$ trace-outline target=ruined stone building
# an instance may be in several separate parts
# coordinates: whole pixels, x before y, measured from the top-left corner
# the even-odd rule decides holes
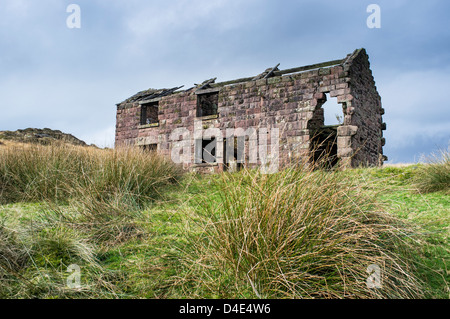
[[[267,154],[264,163],[275,161],[282,167],[289,163],[316,161],[326,154],[329,165],[362,166],[379,166],[387,159],[383,154],[385,123],[381,120],[384,113],[371,71],[368,56],[365,49],[359,49],[342,59],[284,70],[273,67],[256,76],[218,83],[213,78],[186,90],[176,87],[168,89],[151,89],[140,92],[117,105],[116,145],[134,145],[146,150],[154,150],[171,157],[179,153],[184,166],[192,170],[220,171],[245,166],[257,166],[262,164],[262,155]],[[337,99],[342,108],[342,123],[338,125],[324,126],[324,109],[327,99]],[[257,155],[250,153],[256,148]]]

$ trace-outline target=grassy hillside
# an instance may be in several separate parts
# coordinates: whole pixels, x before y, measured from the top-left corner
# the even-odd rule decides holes
[[[244,171],[233,174],[202,176],[183,173],[171,163],[155,154],[132,150],[103,150],[64,146],[0,147],[0,281],[0,297],[7,298],[335,298],[449,298],[449,248],[450,206],[448,176],[448,158],[443,157],[432,165],[348,170],[341,172],[310,171],[300,168],[285,170],[275,175],[262,175],[254,171]],[[379,265],[381,273],[381,288],[367,287],[367,268],[372,264]],[[71,274],[67,268],[74,263],[80,267],[80,287],[70,288]],[[423,187],[437,181],[428,179],[430,169],[438,175],[439,187]]]

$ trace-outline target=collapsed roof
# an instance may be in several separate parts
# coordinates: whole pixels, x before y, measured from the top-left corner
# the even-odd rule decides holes
[[[357,54],[361,49],[359,49],[354,52],[343,59],[329,61],[305,66],[282,70],[278,70],[279,63],[274,67],[267,69],[259,75],[250,77],[223,82],[215,83],[216,78],[203,81],[201,84],[196,84],[195,87],[185,90],[188,91],[193,89],[200,90],[206,88],[217,87],[251,81],[254,81],[271,77],[307,71],[320,68],[330,67],[346,63],[350,56]],[[150,89],[139,92],[122,102],[117,104],[130,103],[150,100],[170,95],[178,92],[183,86],[161,89]]]
[[[145,100],[149,100],[173,94],[174,92],[183,87],[184,86],[179,86],[179,87],[159,89],[153,89],[151,88],[147,90],[141,91],[132,96],[119,104],[124,103],[130,103],[137,102]]]

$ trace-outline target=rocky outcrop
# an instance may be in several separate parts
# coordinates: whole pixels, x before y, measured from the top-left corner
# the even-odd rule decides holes
[[[81,146],[88,146],[85,142],[81,140],[70,134],[64,133],[59,130],[54,130],[47,128],[42,129],[32,128],[25,129],[21,129],[14,131],[0,131],[0,140],[10,141],[17,142],[38,144],[45,145],[56,144],[60,143]],[[2,144],[0,141],[0,145]]]

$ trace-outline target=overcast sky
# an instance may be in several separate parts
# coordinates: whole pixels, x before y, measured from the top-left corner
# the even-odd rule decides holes
[[[215,76],[221,81],[256,75],[278,63],[282,69],[342,58],[356,49],[364,47],[368,52],[372,70],[386,113],[383,118],[387,124],[385,153],[391,163],[419,161],[421,155],[449,147],[450,136],[450,1],[393,0],[383,1],[254,0],[176,0],[172,1],[108,0],[0,0],[0,130],[15,130],[29,127],[58,129],[100,146],[112,146],[114,142],[116,104],[143,89],[182,86],[188,87]],[[366,21],[370,14],[366,8],[374,2],[381,8],[381,28],[368,28]],[[68,28],[66,22],[71,13],[66,12],[68,4],[77,4],[81,9],[81,28]]]

